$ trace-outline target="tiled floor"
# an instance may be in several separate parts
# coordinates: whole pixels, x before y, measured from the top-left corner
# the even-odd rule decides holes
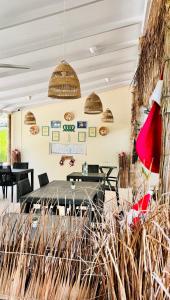
[[[7,199],[3,199],[2,190],[0,190],[0,213],[1,215],[5,213],[6,212],[19,212],[20,210],[20,204],[16,202],[16,191],[14,191],[14,201],[15,202],[11,203],[11,197],[10,188],[8,192],[8,197]]]

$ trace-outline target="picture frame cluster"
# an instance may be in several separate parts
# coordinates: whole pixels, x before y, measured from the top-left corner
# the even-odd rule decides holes
[[[49,125],[45,126],[42,126],[42,136],[46,137],[50,136],[50,130],[51,132],[51,138],[52,142],[60,142],[62,132],[66,132],[65,127],[70,125],[68,123],[62,125],[62,122],[59,120],[54,120],[50,121],[50,127]],[[76,128],[78,130],[77,133],[77,142],[84,143],[82,142],[86,142],[88,136],[90,138],[95,138],[97,134],[97,128],[95,127],[88,127],[88,122],[86,121],[77,121],[77,123],[75,127],[75,131],[71,130],[69,131],[76,132]]]

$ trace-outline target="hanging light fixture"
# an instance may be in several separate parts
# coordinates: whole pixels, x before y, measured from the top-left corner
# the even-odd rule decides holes
[[[63,60],[55,69],[53,73],[49,82],[48,97],[60,99],[77,99],[81,97],[80,84],[79,80],[76,73],[73,69],[67,62]]]
[[[113,123],[114,121],[113,115],[110,109],[108,107],[104,113],[103,111],[102,118],[102,122],[109,123]]]
[[[103,108],[101,100],[98,95],[93,92],[93,93],[88,96],[85,103],[84,112],[86,114],[99,114],[103,112]]]
[[[24,124],[29,125],[35,125],[36,124],[36,120],[34,114],[31,112],[29,112],[25,115]]]

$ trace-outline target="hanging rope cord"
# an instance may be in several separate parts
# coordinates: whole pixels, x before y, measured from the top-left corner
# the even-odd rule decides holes
[[[64,0],[63,5],[63,18],[62,22],[63,20],[63,24],[62,29],[63,27],[62,34],[63,49],[63,60],[65,60],[66,51],[65,44],[65,38],[66,34],[65,36],[66,25],[65,27],[66,21],[66,0]]]

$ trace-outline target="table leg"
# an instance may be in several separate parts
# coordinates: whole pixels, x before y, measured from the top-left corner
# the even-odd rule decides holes
[[[19,191],[18,186],[18,182],[20,179],[20,175],[16,174],[16,189],[17,199],[17,203],[19,199]]]
[[[34,170],[32,170],[31,173],[31,186],[33,192],[34,189]]]

